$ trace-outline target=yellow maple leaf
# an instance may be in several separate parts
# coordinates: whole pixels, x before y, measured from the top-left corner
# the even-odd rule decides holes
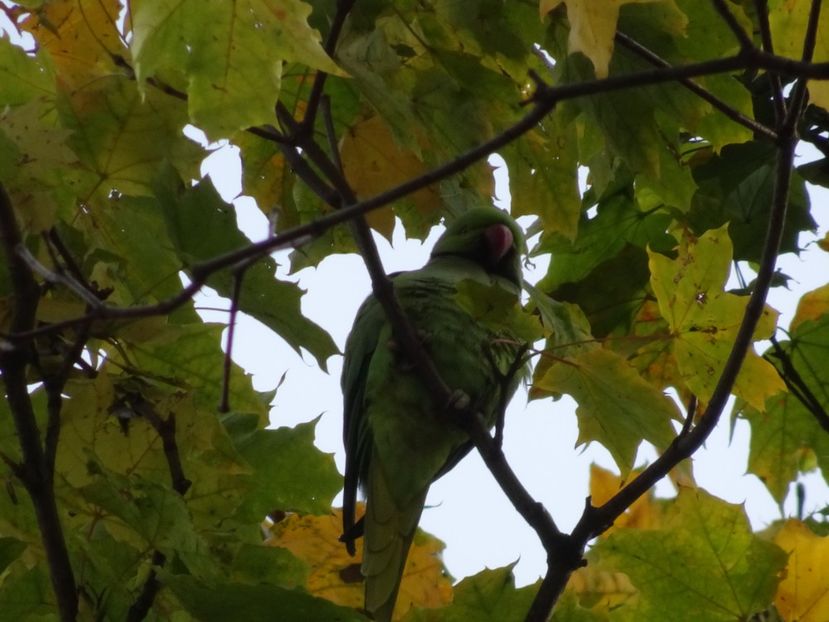
[[[574,571],[567,585],[566,591],[577,595],[580,605],[589,609],[596,614],[607,613],[623,605],[633,605],[638,598],[638,591],[625,573],[598,568],[594,565],[589,565]]]
[[[711,398],[730,352],[749,299],[724,291],[732,259],[732,246],[727,230],[728,224],[697,237],[685,230],[679,245],[677,259],[671,259],[654,251],[648,250],[652,286],[659,305],[660,313],[667,322],[673,336],[672,351],[684,384],[704,403]],[[786,388],[774,367],[749,348],[732,391],[758,410],[764,410],[766,399]],[[778,313],[767,305],[755,329],[754,340],[766,338],[774,332]]]
[[[341,157],[345,175],[358,197],[366,199],[424,173],[426,168],[416,154],[399,146],[384,120],[378,116],[373,116],[356,124],[345,133],[340,145]],[[424,215],[434,211],[441,203],[437,190],[432,185],[411,194],[410,199],[417,211]],[[376,230],[390,239],[394,226],[394,215],[390,209],[372,211],[367,216],[367,222]]]
[[[94,78],[114,72],[113,55],[124,55],[124,45],[120,38],[117,23],[121,4],[116,0],[79,0],[75,2],[50,2],[32,12],[23,23],[23,27],[31,32],[40,46],[48,51],[60,71],[61,80],[71,88],[76,88],[84,85]]]
[[[662,524],[663,510],[655,501],[652,488],[648,493],[640,497],[620,516],[615,520],[613,525],[603,534],[606,535],[617,529],[623,528],[650,529],[658,528]],[[592,504],[596,506],[602,505],[612,497],[629,481],[638,475],[639,471],[634,471],[624,480],[619,476],[592,463],[590,473],[590,492]]]
[[[774,602],[778,611],[785,620],[801,622],[824,622],[829,619],[829,584],[826,579],[826,571],[829,566],[829,537],[821,537],[815,534],[801,521],[790,519],[777,533],[773,541],[789,554],[785,575],[778,587]]]
[[[592,61],[597,79],[607,77],[610,60],[613,52],[615,35],[620,7],[625,4],[636,3],[653,3],[661,0],[540,0],[540,13],[542,17],[564,3],[567,8],[567,14],[570,25],[568,44],[568,53],[581,52]]]
[[[772,38],[775,42],[775,53],[800,60],[802,53],[803,41],[807,26],[812,3],[808,0],[787,0],[783,2],[770,3],[769,18]],[[822,34],[827,32],[829,28],[829,16],[825,10],[819,13],[818,33],[813,54],[813,62],[826,62],[829,58],[829,38]],[[809,80],[809,99],[810,103],[829,110],[829,82],[822,80]]]
[[[796,313],[790,325],[790,330],[795,330],[801,323],[811,320],[816,320],[826,313],[829,313],[829,283],[803,295],[798,304]]]
[[[266,540],[266,545],[286,548],[297,557],[308,564],[310,571],[306,588],[310,593],[344,606],[359,608],[363,606],[363,580],[360,570],[360,560],[362,556],[362,538],[356,541],[357,552],[354,557],[350,556],[339,539],[342,529],[342,510],[336,509],[329,514],[322,516],[290,514],[275,524],[265,526],[270,535]],[[453,594],[450,578],[446,572],[439,555],[445,545],[434,537],[418,532],[411,547],[404,571],[394,619],[401,619],[411,607],[440,607],[451,603]]]

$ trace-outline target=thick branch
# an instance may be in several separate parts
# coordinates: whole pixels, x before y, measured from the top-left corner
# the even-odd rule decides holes
[[[18,347],[0,350],[0,370],[4,381],[7,400],[21,449],[22,464],[13,470],[20,478],[32,501],[47,560],[61,620],[71,622],[77,617],[78,603],[75,580],[65,541],[40,435],[27,386],[26,372],[29,361],[29,348]],[[0,184],[0,243],[11,281],[13,301],[11,327],[13,332],[25,332],[33,326],[39,297],[39,289],[27,264],[21,259],[22,239],[10,200],[4,188]]]
[[[785,221],[796,140],[792,126],[786,124],[778,128],[780,139],[771,212],[757,279],[731,350],[705,412],[695,427],[683,426],[683,430],[660,457],[606,503],[599,507],[588,506],[570,537],[573,548],[582,551],[590,539],[600,535],[629,507],[680,462],[689,457],[701,447],[718,422],[752,340],[753,335],[764,308],[766,297],[771,284]],[[543,585],[545,589],[539,592],[533,605],[533,611],[549,612],[576,567],[565,559],[556,558],[551,561]],[[546,619],[539,617],[533,620]]]

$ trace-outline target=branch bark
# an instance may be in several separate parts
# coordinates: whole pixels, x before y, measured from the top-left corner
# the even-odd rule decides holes
[[[60,618],[63,622],[74,622],[78,611],[78,598],[74,576],[63,532],[54,492],[51,474],[29,393],[26,374],[30,359],[30,347],[0,348],[0,368],[5,386],[7,400],[20,446],[23,461],[12,470],[18,476],[31,499],[50,571],[50,577],[57,601]],[[28,265],[21,257],[20,249],[24,249],[21,235],[10,199],[4,187],[0,184],[0,242],[10,276],[13,300],[11,326],[12,332],[25,332],[34,325],[40,290]]]

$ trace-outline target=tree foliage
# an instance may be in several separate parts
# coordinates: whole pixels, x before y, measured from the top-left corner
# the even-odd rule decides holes
[[[803,233],[816,229],[807,184],[829,186],[829,13],[819,0],[575,0],[438,2],[319,0],[31,0],[1,4],[11,34],[0,37],[0,361],[5,399],[0,402],[0,611],[14,620],[361,620],[359,563],[340,548],[332,503],[341,483],[332,457],[314,447],[314,423],[269,430],[270,394],[258,392],[231,356],[235,314],[246,312],[323,368],[337,349],[329,335],[301,312],[301,288],[277,275],[271,252],[291,247],[290,270],[309,267],[334,254],[360,251],[397,333],[439,405],[451,392],[429,368],[380,266],[370,229],[388,238],[396,226],[420,240],[442,220],[491,201],[495,183],[485,157],[498,152],[507,164],[512,214],[529,217],[530,257],[552,256],[548,273],[531,287],[523,312],[469,309],[478,320],[508,323],[528,341],[534,399],[574,397],[582,442],[608,448],[623,476],[593,470],[591,501],[571,534],[563,533],[520,484],[498,442],[470,411],[460,421],[517,510],[537,532],[550,562],[540,585],[515,588],[510,567],[484,571],[452,587],[438,557],[442,544],[424,534],[415,542],[398,612],[404,620],[666,620],[792,620],[829,620],[826,516],[795,516],[755,533],[742,510],[696,487],[686,462],[717,424],[731,394],[737,398],[733,413],[752,427],[749,468],[781,503],[801,473],[815,469],[829,477],[829,295],[826,285],[802,297],[793,325],[782,327],[765,294],[796,276],[774,272],[778,253],[800,253]],[[273,223],[270,237],[253,244],[237,228],[236,213],[199,169],[212,146],[191,139],[194,128],[240,149],[243,191]],[[232,301],[228,333],[197,315],[191,297],[207,285]],[[674,500],[655,499],[651,486],[670,473],[680,492]],[[654,444],[661,456],[643,470],[631,470],[642,442]],[[793,150],[808,141],[817,149],[818,159],[795,168]],[[728,290],[733,265],[755,279]],[[755,354],[754,342],[771,339],[764,355]]]

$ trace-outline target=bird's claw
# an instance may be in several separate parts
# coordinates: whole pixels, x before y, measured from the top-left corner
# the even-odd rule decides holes
[[[447,409],[453,409],[459,411],[467,410],[471,403],[471,398],[463,391],[459,389],[456,389],[452,391],[447,403]]]

